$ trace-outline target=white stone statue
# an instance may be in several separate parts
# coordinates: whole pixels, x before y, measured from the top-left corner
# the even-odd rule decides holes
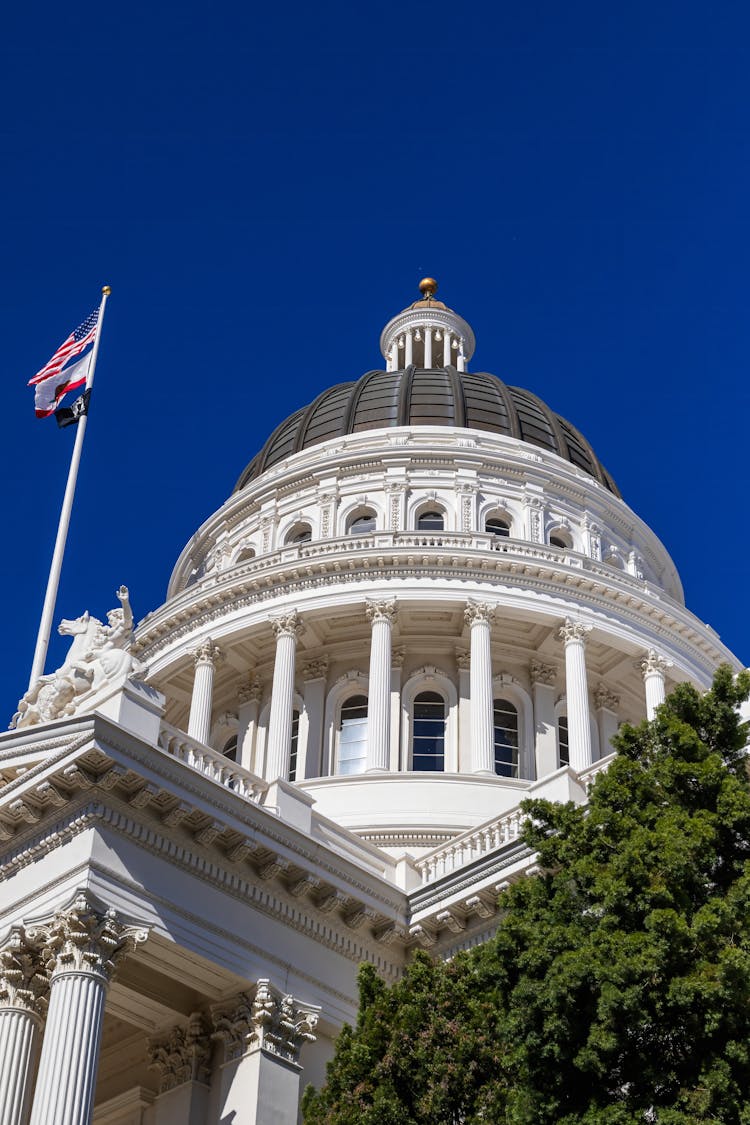
[[[107,612],[107,626],[87,612],[77,619],[61,621],[57,632],[74,638],[63,665],[54,672],[40,677],[19,702],[18,709],[11,722],[11,727],[29,726],[74,714],[82,695],[99,690],[105,684],[145,673],[145,666],[132,655],[134,622],[127,588],[121,585],[116,595],[122,607]]]

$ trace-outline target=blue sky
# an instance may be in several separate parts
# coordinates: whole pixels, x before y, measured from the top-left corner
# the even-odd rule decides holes
[[[384,322],[415,297],[420,276],[435,275],[443,298],[472,324],[478,340],[474,365],[535,392],[585,432],[631,505],[665,542],[681,572],[689,605],[745,661],[749,660],[747,439],[750,263],[750,17],[745,6],[536,4],[203,6],[187,2],[179,6],[38,6],[8,15],[1,43],[3,270],[5,433],[0,448],[6,565],[0,593],[2,701],[9,716],[25,690],[74,430],[35,420],[26,381],[97,302],[102,283],[112,284],[78,493],[56,616],[104,615],[120,582],[129,585],[137,618],[162,602],[172,564],[192,532],[229,494],[239,473],[278,421],[323,389],[379,365],[378,337]],[[48,667],[60,662],[66,645],[55,638]]]

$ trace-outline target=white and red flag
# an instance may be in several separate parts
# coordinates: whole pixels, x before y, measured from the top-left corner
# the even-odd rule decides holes
[[[47,417],[54,413],[61,399],[67,392],[83,385],[87,378],[91,353],[72,365],[68,362],[95,341],[100,311],[97,307],[86,319],[60,346],[48,362],[27,384],[35,386],[35,411],[37,418]]]

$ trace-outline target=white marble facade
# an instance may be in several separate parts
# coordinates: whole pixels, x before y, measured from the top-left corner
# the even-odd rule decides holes
[[[195,534],[175,565],[166,601],[117,644],[128,656],[108,665],[105,625],[91,653],[79,639],[74,678],[60,673],[33,689],[12,730],[0,738],[0,848],[3,888],[0,928],[0,1117],[4,1125],[220,1125],[293,1125],[303,1084],[321,1081],[337,1030],[355,1015],[357,966],[364,959],[395,980],[415,946],[443,956],[485,940],[494,930],[497,891],[533,868],[534,858],[519,839],[519,803],[529,794],[584,803],[591,778],[607,765],[618,724],[651,716],[671,685],[684,680],[705,688],[719,662],[739,663],[685,606],[678,574],[664,547],[613,490],[571,460],[515,435],[428,420],[341,432],[298,448],[247,480]],[[470,327],[428,294],[388,324],[381,339],[387,379],[413,364],[466,379],[475,344]]]

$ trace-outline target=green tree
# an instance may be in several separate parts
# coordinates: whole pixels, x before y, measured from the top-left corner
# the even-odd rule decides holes
[[[303,1107],[305,1125],[472,1125],[476,1123],[623,1125],[640,1122],[664,1125],[705,1122],[750,1125],[750,793],[745,754],[748,732],[737,710],[750,691],[750,675],[722,667],[706,695],[680,684],[651,722],[620,730],[617,758],[595,781],[587,807],[526,801],[525,840],[537,850],[543,874],[516,882],[501,898],[502,921],[493,941],[444,965],[418,953],[400,982],[389,988],[366,966],[360,973],[361,1006],[356,1028],[343,1030],[322,1091],[306,1090]]]

